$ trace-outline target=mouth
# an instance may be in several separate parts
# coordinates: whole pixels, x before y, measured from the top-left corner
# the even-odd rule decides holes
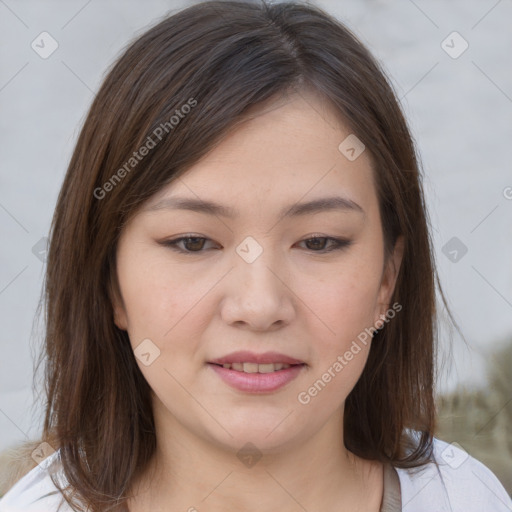
[[[308,365],[305,363],[292,364],[290,363],[261,363],[263,364],[249,362],[239,363],[215,363],[209,362],[207,365],[223,382],[232,388],[240,392],[256,394],[277,392],[300,375]]]
[[[242,363],[225,363],[221,364],[217,363],[208,363],[222,368],[250,374],[257,373],[265,374],[266,373],[272,373],[281,371],[286,370],[292,367],[301,366],[305,366],[305,363],[290,364],[284,363],[269,363],[261,364],[249,362]]]
[[[272,351],[257,353],[251,351],[243,350],[228,354],[222,357],[208,361],[207,365],[226,384],[239,391],[251,393],[265,393],[274,392],[281,389],[301,374],[308,365],[301,360],[288,355]]]

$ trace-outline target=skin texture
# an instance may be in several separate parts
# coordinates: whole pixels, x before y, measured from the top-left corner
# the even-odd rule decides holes
[[[129,502],[130,511],[158,510],[245,511],[352,510],[379,511],[382,495],[382,464],[358,458],[343,446],[343,403],[364,369],[370,345],[365,346],[306,406],[297,400],[351,345],[365,328],[371,327],[388,310],[402,256],[400,242],[386,265],[378,202],[368,150],[351,162],[337,148],[350,133],[327,105],[314,95],[296,94],[262,109],[253,109],[254,115],[221,141],[219,145],[178,180],[163,189],[123,228],[117,251],[117,273],[121,295],[114,305],[116,326],[127,331],[134,349],[147,338],[160,350],[160,354],[148,367],[136,360],[152,389],[158,449],[149,467],[132,490],[137,496]],[[278,351],[307,363],[297,378],[275,392],[255,395],[230,388],[206,363],[237,350]],[[184,210],[148,209],[162,199],[177,195],[210,200],[238,209],[240,215],[232,219]],[[359,204],[365,213],[338,209],[292,218],[280,218],[278,214],[284,206],[339,194]],[[251,264],[244,260],[235,250],[248,235],[264,250]],[[257,448],[260,460],[250,468],[242,463],[236,453],[249,441]],[[209,240],[182,242],[177,245],[191,254],[182,254],[159,242],[182,236],[204,237]],[[347,238],[352,244],[339,250],[321,253],[333,243],[315,236]]]

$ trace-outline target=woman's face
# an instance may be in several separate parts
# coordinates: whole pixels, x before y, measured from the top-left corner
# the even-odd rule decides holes
[[[125,226],[118,245],[117,272],[122,301],[115,302],[115,322],[118,327],[127,331],[140,368],[152,389],[155,420],[158,427],[177,425],[205,441],[237,449],[250,441],[261,450],[300,444],[330,422],[342,418],[344,401],[362,373],[370,346],[369,328],[382,325],[381,316],[387,313],[401,257],[398,249],[386,265],[378,202],[368,152],[354,147],[349,129],[343,128],[326,105],[313,96],[292,96],[283,104],[272,106],[244,123],[184,175],[149,200],[144,208]],[[219,206],[180,208],[177,201],[209,202]],[[211,363],[221,357],[240,364],[226,368]],[[279,369],[288,357],[304,364]],[[263,364],[257,367],[258,355],[274,352]],[[238,358],[229,355],[240,351],[251,352]]]

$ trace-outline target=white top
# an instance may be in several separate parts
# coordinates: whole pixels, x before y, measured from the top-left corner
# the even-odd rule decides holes
[[[434,437],[434,455],[440,467],[441,478],[433,462],[418,468],[408,469],[396,468],[400,481],[402,505],[403,512],[512,512],[512,500],[496,476],[484,465],[455,444],[449,444]],[[0,512],[74,512],[65,502],[50,478],[47,468],[60,455],[58,450],[34,468],[13,486],[0,501]],[[62,500],[62,508],[58,508]]]

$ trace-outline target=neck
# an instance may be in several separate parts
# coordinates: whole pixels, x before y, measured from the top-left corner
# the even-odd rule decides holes
[[[255,447],[246,446],[246,451],[221,445],[196,435],[168,414],[157,414],[155,409],[157,449],[149,465],[134,486],[135,497],[128,502],[130,512],[174,510],[219,512],[227,510],[243,510],[247,512],[259,512],[263,510],[296,511],[300,509],[311,511],[322,510],[355,510],[379,511],[382,496],[382,466],[378,463],[361,459],[347,450],[343,442],[343,411],[337,411],[321,429],[306,439],[291,441],[288,446],[261,450]]]

